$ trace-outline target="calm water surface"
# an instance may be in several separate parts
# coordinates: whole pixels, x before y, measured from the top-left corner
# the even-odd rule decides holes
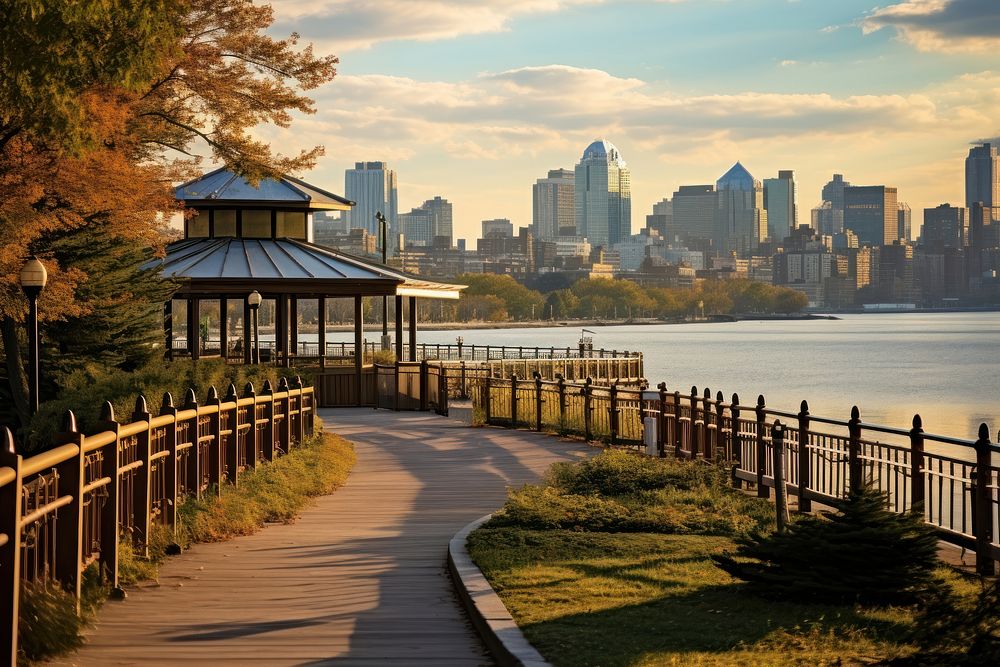
[[[727,401],[736,391],[744,404],[753,404],[761,393],[769,406],[796,411],[802,398],[809,400],[811,414],[848,419],[852,405],[858,405],[864,421],[908,428],[914,412],[922,415],[926,432],[973,438],[981,421],[989,424],[995,437],[1000,418],[1000,313],[916,313],[843,315],[841,320],[757,321],[592,328],[595,348],[641,350],[645,357],[645,373],[653,385],[665,380],[669,389],[689,392],[692,385],[725,393]],[[573,326],[538,329],[477,330],[420,332],[421,343],[452,343],[461,334],[467,343],[556,347],[576,344],[581,331]]]

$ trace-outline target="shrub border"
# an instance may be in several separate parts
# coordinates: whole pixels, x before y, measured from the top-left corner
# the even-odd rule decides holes
[[[481,571],[472,560],[467,549],[468,535],[491,518],[493,514],[488,514],[468,524],[450,540],[448,551],[448,566],[460,601],[469,616],[473,626],[493,657],[502,667],[549,667],[549,664],[529,642]]]

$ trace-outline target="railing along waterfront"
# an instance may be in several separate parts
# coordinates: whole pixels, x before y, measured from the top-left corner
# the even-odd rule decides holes
[[[240,473],[288,452],[291,447],[314,432],[313,387],[303,387],[297,377],[290,386],[283,377],[274,391],[266,380],[259,395],[248,382],[241,397],[231,384],[224,399],[211,387],[204,403],[199,405],[193,390],[188,390],[183,406],[175,407],[171,394],[165,394],[157,416],[150,414],[145,397],[139,395],[129,424],[117,422],[110,402],[103,407],[99,432],[89,436],[79,432],[73,412],[68,411],[51,449],[27,458],[17,454],[13,437],[8,428],[0,429],[0,643],[12,661],[16,659],[19,590],[22,581],[59,584],[80,600],[82,572],[97,562],[109,584],[118,587],[118,548],[120,539],[130,540],[141,554],[147,555],[151,533],[159,526],[176,535],[176,507],[186,497],[220,493],[222,484],[238,484]]]
[[[546,379],[496,378],[487,376],[470,388],[476,418],[489,425],[550,431],[639,449],[649,455],[726,462],[732,466],[734,486],[753,485],[758,496],[768,498],[774,486],[775,455],[780,455],[781,482],[789,494],[797,497],[800,511],[811,511],[813,502],[836,505],[848,492],[869,480],[887,495],[889,507],[898,513],[921,507],[925,520],[936,528],[943,540],[974,551],[979,572],[992,573],[1000,552],[1000,446],[990,441],[988,425],[981,424],[976,441],[924,433],[920,416],[915,414],[910,430],[863,422],[856,406],[847,421],[811,415],[806,400],[797,412],[769,408],[761,395],[755,405],[742,405],[735,393],[728,403],[721,392],[691,388],[691,392],[668,391],[663,383],[655,391],[617,385],[599,386],[590,380],[580,383]]]

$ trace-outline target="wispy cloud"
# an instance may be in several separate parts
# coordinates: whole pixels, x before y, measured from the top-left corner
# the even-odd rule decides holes
[[[874,10],[860,22],[865,34],[887,28],[894,28],[901,38],[921,51],[951,53],[995,53],[1000,47],[1000,0],[905,0],[900,3]]]

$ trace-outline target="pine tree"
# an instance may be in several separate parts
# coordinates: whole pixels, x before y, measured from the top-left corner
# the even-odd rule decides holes
[[[744,542],[732,556],[715,556],[716,564],[736,578],[749,582],[753,591],[765,596],[806,601],[884,603],[910,603],[931,583],[933,572],[937,565],[937,538],[932,528],[926,525],[921,512],[897,513],[887,510],[887,495],[867,485],[860,490],[850,492],[837,513],[803,517],[791,524],[786,532]]]

